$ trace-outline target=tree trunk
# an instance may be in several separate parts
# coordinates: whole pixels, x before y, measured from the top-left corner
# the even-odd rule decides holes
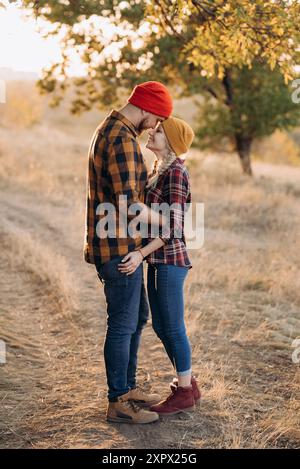
[[[251,166],[250,153],[252,141],[252,138],[248,137],[244,137],[240,134],[235,134],[236,149],[240,158],[242,169],[244,173],[251,176],[253,175]],[[231,75],[231,71],[226,68],[222,82],[226,95],[226,104],[229,108],[231,115],[234,113],[234,98],[232,80]]]
[[[239,155],[242,168],[243,172],[248,175],[251,176],[253,175],[251,165],[250,153],[252,141],[252,139],[247,137],[244,137],[240,135],[235,135],[236,146],[238,154]]]

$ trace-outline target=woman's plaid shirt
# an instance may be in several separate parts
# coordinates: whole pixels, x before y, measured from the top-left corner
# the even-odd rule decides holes
[[[182,159],[176,158],[165,172],[159,176],[156,185],[145,189],[145,202],[150,208],[152,203],[159,204],[166,203],[170,206],[175,203],[174,208],[170,207],[170,213],[168,226],[163,231],[159,230],[159,236],[166,244],[147,256],[146,260],[148,264],[170,264],[193,268],[187,253],[184,231],[184,215],[187,208],[186,204],[191,203],[191,193],[189,179],[189,175]],[[151,227],[149,224],[148,237],[148,241],[143,239],[144,246],[151,241]],[[152,207],[155,211],[155,206]]]
[[[144,202],[144,189],[147,179],[147,168],[136,138],[138,134],[132,123],[121,114],[113,110],[108,116],[97,128],[91,141],[88,156],[88,161],[86,219],[84,247],[84,258],[86,262],[93,264],[100,264],[119,256],[124,256],[129,252],[142,247],[142,240],[141,236],[135,238],[123,236],[119,236],[120,217],[119,204],[119,195],[127,196],[127,206],[122,206],[126,211],[127,223],[132,219],[133,215],[127,215],[128,207],[134,203]],[[105,232],[100,222],[107,215],[104,210],[99,212],[98,206],[103,203],[112,203],[116,210],[115,215],[109,218],[116,224],[116,237],[109,236],[105,237],[100,234]]]

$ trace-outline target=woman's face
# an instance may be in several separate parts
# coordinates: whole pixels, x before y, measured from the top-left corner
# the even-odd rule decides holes
[[[153,129],[149,129],[148,133],[149,133],[148,141],[147,142],[146,147],[154,152],[161,152],[168,149],[168,142],[162,125],[160,124]]]

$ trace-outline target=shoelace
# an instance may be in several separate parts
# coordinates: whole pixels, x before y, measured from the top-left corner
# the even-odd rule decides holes
[[[145,393],[145,391],[141,386],[137,385],[135,389],[138,391],[143,392],[141,393]]]
[[[128,401],[130,400],[126,401],[123,401],[124,405],[135,412],[136,413],[137,413],[142,409],[132,401]]]
[[[176,390],[173,390],[175,391],[171,391],[173,392],[166,398],[164,402],[166,403],[170,401],[174,396],[174,395],[176,392]]]

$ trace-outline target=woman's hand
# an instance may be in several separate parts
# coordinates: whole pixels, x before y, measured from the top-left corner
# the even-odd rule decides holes
[[[143,258],[141,252],[139,251],[132,251],[126,255],[122,260],[122,263],[118,264],[118,270],[123,273],[127,273],[125,274],[128,275],[133,274],[139,265],[143,262]]]

